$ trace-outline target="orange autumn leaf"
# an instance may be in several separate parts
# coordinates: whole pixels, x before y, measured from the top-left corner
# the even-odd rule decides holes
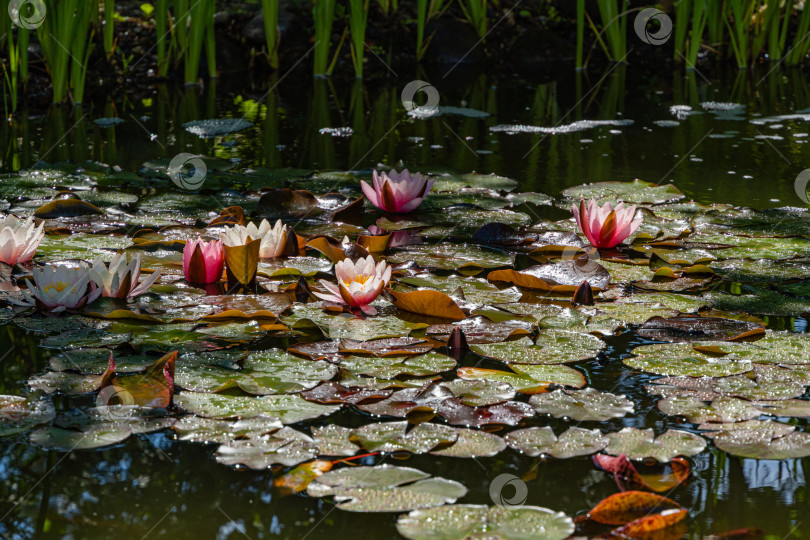
[[[627,491],[609,496],[596,505],[587,515],[589,519],[601,523],[611,525],[623,525],[648,516],[653,512],[659,512],[665,510],[681,510],[682,508],[679,504],[665,497],[651,493],[640,491]]]
[[[331,262],[336,263],[346,258],[345,252],[340,245],[334,245],[325,235],[308,240],[305,246],[316,250],[320,252],[328,258]]]
[[[279,489],[282,496],[290,495],[302,492],[306,489],[309,484],[324,473],[332,469],[333,462],[324,460],[317,460],[299,465],[289,472],[273,480],[274,486]]]
[[[633,538],[642,536],[646,534],[668,528],[682,521],[687,515],[687,509],[669,509],[659,513],[642,517],[615,529],[611,530],[611,535],[624,538],[629,537]]]
[[[409,312],[432,317],[454,320],[462,320],[466,318],[466,314],[461,309],[449,296],[441,292],[432,290],[424,290],[402,293],[389,289],[385,289],[394,305],[398,308]]]

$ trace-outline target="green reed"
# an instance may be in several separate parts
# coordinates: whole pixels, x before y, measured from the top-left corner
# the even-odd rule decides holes
[[[416,56],[418,61],[421,60],[426,52],[432,38],[432,35],[425,40],[425,29],[428,22],[434,18],[440,15],[449,7],[449,3],[445,5],[445,0],[417,0],[417,33]]]
[[[369,0],[350,0],[350,11],[349,15],[350,19],[351,46],[351,52],[356,78],[362,79],[363,75],[363,69],[365,45],[365,37],[368,13]]]
[[[262,9],[267,47],[268,61],[269,65],[274,69],[278,69],[279,65],[279,56],[278,58],[279,44],[278,19],[279,15],[279,0],[262,0]]]
[[[685,61],[687,70],[692,70],[696,68],[698,54],[702,43],[703,36],[707,21],[707,6],[710,0],[694,0],[691,9],[692,24],[689,35],[689,39],[685,54]],[[684,0],[680,1],[684,4]]]
[[[791,65],[797,65],[802,62],[810,49],[810,7],[805,2],[805,6],[801,13],[791,49],[786,55],[785,60],[786,64]]]
[[[583,67],[584,38],[585,18],[585,0],[577,0],[577,11],[576,18],[577,28],[576,51],[576,55],[575,68],[580,71]]]
[[[627,47],[626,36],[626,28],[627,20],[626,13],[621,11],[627,2],[626,0],[597,0],[597,2],[603,26],[602,34],[604,34],[608,50],[608,55],[610,59],[616,62],[621,62],[625,60]]]
[[[156,0],[156,7],[155,14],[157,41],[156,45],[157,51],[157,72],[159,77],[164,77],[168,74],[169,62],[167,43],[167,34],[169,33],[168,20],[169,15],[168,10],[168,0]]]
[[[71,91],[74,102],[82,102],[85,82],[92,42],[91,22],[97,15],[96,6],[83,0],[45,0],[47,15],[37,29],[37,33],[51,80],[53,89],[53,103],[63,103]]]
[[[718,47],[724,42],[726,25],[725,23],[726,5],[727,0],[713,0],[708,2],[706,7],[707,19],[706,29],[707,33],[708,45],[712,47]]]
[[[104,21],[103,42],[105,53],[108,58],[112,58],[114,43],[114,17],[115,11],[114,0],[104,0]]]
[[[194,0],[189,9],[190,20],[188,34],[187,45],[184,56],[184,80],[186,85],[192,85],[197,83],[199,72],[199,67],[203,45],[205,45],[206,55],[208,65],[209,77],[216,77],[215,51],[215,38],[213,26],[213,18],[215,7],[215,0]],[[184,23],[181,19],[180,26]]]
[[[315,28],[314,59],[314,76],[319,77],[330,75],[329,58],[329,52],[336,0],[313,0],[313,13]]]
[[[480,38],[484,37],[487,31],[487,19],[486,15],[487,7],[487,0],[459,0],[460,4],[459,4],[465,17]]]
[[[378,0],[378,4],[385,15],[388,16],[392,14],[397,11],[398,7],[398,0]]]
[[[731,19],[726,19],[726,23],[728,27],[731,47],[739,69],[747,69],[749,66],[749,42],[751,27],[751,20],[756,2],[753,0],[729,0],[729,12]]]

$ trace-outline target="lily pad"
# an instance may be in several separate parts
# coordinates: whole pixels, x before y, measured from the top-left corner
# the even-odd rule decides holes
[[[184,392],[174,396],[174,403],[182,410],[207,418],[252,418],[262,416],[268,416],[279,419],[285,424],[291,424],[330,414],[338,410],[339,406],[322,405],[310,402],[296,395],[273,395],[254,397],[249,397],[193,392]]]
[[[55,416],[55,409],[49,397],[35,393],[28,397],[5,395],[0,395],[0,437],[27,431],[36,426],[50,422]]]
[[[684,195],[675,185],[660,185],[636,179],[629,182],[608,181],[567,188],[562,193],[565,197],[577,201],[582,197],[589,199],[594,198],[598,199],[599,203],[610,202],[615,205],[618,201],[630,204],[658,204],[683,199]]]
[[[476,505],[449,505],[425,510],[417,510],[400,517],[397,523],[397,529],[400,534],[410,540],[455,540],[459,539],[520,540],[531,538],[542,538],[546,540],[563,540],[573,534],[575,527],[573,521],[565,514],[540,507],[528,506],[517,508],[491,507]]]
[[[774,460],[803,458],[810,455],[810,433],[792,431],[786,434],[780,434],[771,429],[743,429],[726,431],[720,433],[714,437],[714,442],[717,447],[725,452],[742,457],[757,459],[770,459]]]
[[[694,434],[679,430],[668,430],[656,438],[653,429],[638,429],[630,427],[626,427],[618,432],[607,434],[610,442],[606,449],[607,453],[616,456],[624,454],[630,459],[643,459],[649,457],[654,458],[661,462],[668,462],[673,458],[679,455],[690,456],[699,454],[705,449],[706,443],[704,439]]]
[[[520,451],[529,456],[549,455],[556,458],[565,459],[573,457],[593,454],[602,450],[608,445],[609,440],[598,429],[588,430],[577,427],[570,428],[557,437],[550,427],[533,427],[510,432],[505,438],[508,445],[513,448]]]
[[[634,411],[633,403],[624,396],[605,392],[601,392],[593,388],[586,388],[581,390],[566,390],[560,389],[547,393],[531,396],[528,403],[533,406],[537,412],[549,414],[557,418],[568,418],[578,421],[606,421],[613,418],[620,418]]]
[[[694,377],[709,376],[715,377],[739,374],[749,372],[753,367],[752,361],[759,359],[758,349],[755,345],[743,343],[717,342],[701,342],[695,343],[646,345],[634,348],[632,352],[635,356],[622,360],[626,365],[646,372],[664,375],[685,375]]]
[[[564,330],[547,329],[541,332],[534,345],[528,337],[520,340],[489,344],[475,345],[470,348],[478,354],[504,361],[508,364],[558,364],[583,360],[595,357],[605,346],[604,342],[592,335]]]
[[[467,489],[460,483],[438,477],[434,478],[416,469],[386,465],[372,467],[357,467],[334,470],[325,473],[308,485],[307,493],[314,497],[334,496],[338,508],[349,511],[362,512],[401,512],[416,509],[433,507],[454,502],[467,493]]]

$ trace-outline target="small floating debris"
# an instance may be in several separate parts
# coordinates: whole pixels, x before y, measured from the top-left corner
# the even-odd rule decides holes
[[[654,124],[660,127],[676,127],[680,125],[680,121],[670,120],[657,120],[652,122],[654,123]]]
[[[691,106],[687,105],[674,105],[669,107],[669,112],[673,115],[679,120],[683,120],[689,117],[690,115],[701,114],[701,112],[693,110]]]
[[[226,119],[214,119],[196,120],[183,124],[183,128],[187,131],[202,138],[211,138],[217,136],[225,135],[240,131],[253,126],[254,124],[242,119],[224,118]]]
[[[126,121],[122,119],[117,117],[103,117],[92,120],[95,124],[103,128],[112,127],[121,124]]]
[[[810,114],[801,114],[798,113],[794,114],[789,114],[758,118],[749,122],[755,125],[776,124],[769,127],[775,128],[780,122],[796,120],[805,122],[810,121]]]
[[[445,106],[439,107],[416,107],[408,111],[408,116],[418,119],[424,119],[444,115],[453,115],[464,116],[470,118],[485,118],[491,116],[487,112],[465,107]]]
[[[726,102],[715,102],[711,101],[701,103],[701,107],[713,114],[716,118],[724,120],[745,120],[744,114],[746,109],[746,105],[742,104]]]
[[[344,138],[351,137],[354,133],[352,127],[324,127],[319,130],[320,135],[329,135],[335,137]]]
[[[601,126],[628,126],[633,125],[634,120],[580,120],[570,124],[550,127],[525,125],[508,125],[502,124],[490,127],[490,131],[495,132],[501,132],[509,134],[526,133],[534,133],[561,134],[577,132]]]

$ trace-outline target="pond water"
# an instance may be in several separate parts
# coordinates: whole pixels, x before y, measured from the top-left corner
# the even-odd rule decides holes
[[[271,81],[272,87],[222,80],[219,88],[160,90],[148,99],[124,99],[81,110],[51,110],[46,116],[24,111],[15,125],[0,130],[1,162],[0,201],[9,196],[3,185],[16,172],[35,167],[65,172],[90,159],[86,170],[101,174],[111,172],[100,164],[148,177],[180,152],[213,156],[206,164],[220,183],[214,201],[202,204],[199,198],[178,200],[180,219],[209,221],[224,206],[241,203],[236,189],[221,189],[231,178],[236,186],[246,181],[238,174],[251,169],[261,175],[256,187],[317,170],[368,171],[379,164],[435,172],[495,174],[517,180],[516,192],[538,192],[558,198],[563,189],[590,182],[643,180],[655,184],[672,184],[700,204],[723,203],[761,209],[803,205],[793,181],[810,163],[810,85],[802,72],[746,73],[737,78],[705,77],[700,73],[652,74],[621,66],[590,75],[565,73],[535,81],[517,77],[494,80],[483,74],[454,73],[452,77],[396,77],[364,85],[290,78]],[[30,445],[27,432],[0,439],[0,535],[4,538],[397,538],[397,513],[357,513],[338,510],[329,498],[281,496],[272,483],[277,473],[230,467],[215,461],[216,446],[178,441],[172,429],[163,429],[96,450],[65,452]],[[706,450],[691,458],[692,474],[687,482],[663,493],[690,510],[685,529],[654,538],[697,538],[747,527],[761,528],[769,539],[810,538],[810,494],[805,476],[810,459],[758,460],[729,455],[709,442]],[[500,473],[514,474],[528,485],[527,503],[579,516],[618,490],[612,476],[596,469],[588,456],[563,459],[529,457],[509,448],[491,457],[463,459],[430,455],[375,455],[357,460],[362,465],[394,464],[460,482],[470,490],[460,504],[492,504],[490,485]],[[683,430],[698,433],[697,425],[660,411],[644,384],[658,377],[622,364],[635,346],[652,343],[631,327],[621,334],[605,337],[603,356],[573,364],[596,390],[627,395],[636,412],[601,423],[587,422],[582,426],[611,433],[626,427]],[[29,378],[47,371],[56,350],[42,346],[43,334],[24,330],[13,321],[0,325],[0,383],[0,394],[25,394]],[[402,87],[415,78],[434,81],[440,97],[440,114],[425,119],[409,117],[401,102]],[[243,118],[253,127],[205,140],[183,129],[184,123],[205,118]],[[380,420],[346,407],[338,413],[292,425],[302,431],[329,424],[353,427]],[[791,313],[758,313],[769,329],[805,333],[808,320],[795,310]],[[571,213],[554,205],[525,203],[515,207],[536,221],[566,219]],[[557,435],[578,422],[538,415],[524,420],[520,427],[551,425]],[[92,407],[95,396],[54,396],[59,412]],[[249,340],[246,349],[286,348],[296,341],[286,336]],[[459,366],[500,367],[468,352]],[[104,128],[92,120],[118,115],[124,123]],[[806,417],[780,418],[807,432]],[[734,291],[747,285],[726,279],[722,290]],[[326,174],[315,193],[331,191]],[[179,191],[166,179],[156,190]],[[516,428],[503,426],[493,432],[502,436]],[[584,530],[583,535],[605,532],[605,527]],[[161,220],[168,207],[157,206]]]

